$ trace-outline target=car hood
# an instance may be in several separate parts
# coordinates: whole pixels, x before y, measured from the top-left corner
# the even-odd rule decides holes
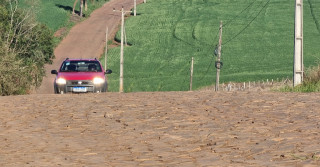
[[[56,77],[59,78],[63,78],[67,80],[92,80],[96,77],[99,77],[104,79],[105,77],[104,73],[102,72],[59,72],[58,76]]]

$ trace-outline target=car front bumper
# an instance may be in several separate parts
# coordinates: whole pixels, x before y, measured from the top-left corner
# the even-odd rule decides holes
[[[83,80],[81,81],[77,80],[73,80],[71,81],[67,81],[66,84],[56,84],[55,82],[55,93],[61,93],[59,94],[68,93],[84,93],[91,92],[93,93],[106,92],[107,83],[106,82],[101,84],[94,84],[93,81],[89,80]]]

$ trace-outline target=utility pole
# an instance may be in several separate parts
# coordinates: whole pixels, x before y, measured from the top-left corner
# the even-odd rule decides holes
[[[105,71],[107,68],[107,59],[108,45],[108,27],[106,27],[106,38],[105,51],[105,64],[104,62],[105,66]]]
[[[220,74],[220,70],[222,66],[221,57],[221,53],[222,37],[222,20],[220,23],[219,39],[218,52],[217,59],[215,63],[215,67],[217,68],[216,79],[215,91],[219,91],[219,82]]]
[[[303,63],[303,0],[296,0],[295,5],[295,35],[294,48],[295,46],[294,53],[294,68],[293,85],[294,87],[302,83],[303,81],[304,68]]]
[[[104,65],[105,69],[106,71],[107,69],[107,59],[108,53],[107,55],[108,49],[108,27],[106,27],[106,38],[105,53],[105,58],[104,56],[105,62],[104,61],[105,67]],[[108,75],[106,75],[106,79],[108,82]],[[107,88],[108,90],[108,87]]]
[[[136,16],[136,6],[137,8],[136,4],[136,0],[134,0],[134,16]]]
[[[131,12],[133,11],[124,11],[124,10],[123,6],[121,10],[117,10],[113,9],[114,12],[121,12],[122,15],[120,16],[122,17],[121,22],[121,43],[120,60],[120,75],[119,92],[122,93],[123,91],[123,68],[124,60],[123,56],[124,52],[123,40],[124,36],[124,17],[126,13]]]

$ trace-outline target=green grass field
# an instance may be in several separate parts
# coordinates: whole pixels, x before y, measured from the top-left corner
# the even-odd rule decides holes
[[[218,43],[218,34],[220,21],[223,21],[222,54],[223,67],[221,71],[220,82],[232,82],[254,81],[287,77],[292,78],[294,41],[294,1],[283,0],[173,0],[148,0],[146,4],[139,5],[137,9],[138,16],[126,19],[126,27],[127,41],[132,46],[126,46],[124,52],[124,86],[125,92],[140,91],[184,91],[189,90],[190,70],[190,61],[193,56],[195,61],[194,68],[193,88],[195,89],[214,84],[216,75],[214,51],[215,47]],[[318,64],[320,56],[320,0],[306,0],[304,4],[304,66],[308,67]],[[109,89],[114,92],[119,90],[119,56],[120,48],[113,48],[108,51],[108,68],[113,69],[114,73],[109,76]],[[116,38],[120,40],[120,31]]]
[[[47,25],[51,30],[56,31],[61,28],[64,27],[70,27],[74,24],[73,23],[68,21],[72,12],[72,8],[74,3],[74,0],[19,0],[21,6],[26,7],[34,6],[35,12],[36,12],[37,20],[42,23]],[[86,17],[90,15],[91,14],[93,10],[98,8],[108,1],[109,0],[94,0],[97,2],[93,3],[92,4],[90,0],[88,2],[88,10],[83,12],[84,13]],[[75,11],[79,13],[80,0],[78,0],[78,2]]]

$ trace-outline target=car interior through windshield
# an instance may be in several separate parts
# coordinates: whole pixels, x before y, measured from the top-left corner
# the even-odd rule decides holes
[[[102,72],[102,70],[100,66],[99,62],[95,61],[65,61],[61,67],[60,71],[63,72]]]

